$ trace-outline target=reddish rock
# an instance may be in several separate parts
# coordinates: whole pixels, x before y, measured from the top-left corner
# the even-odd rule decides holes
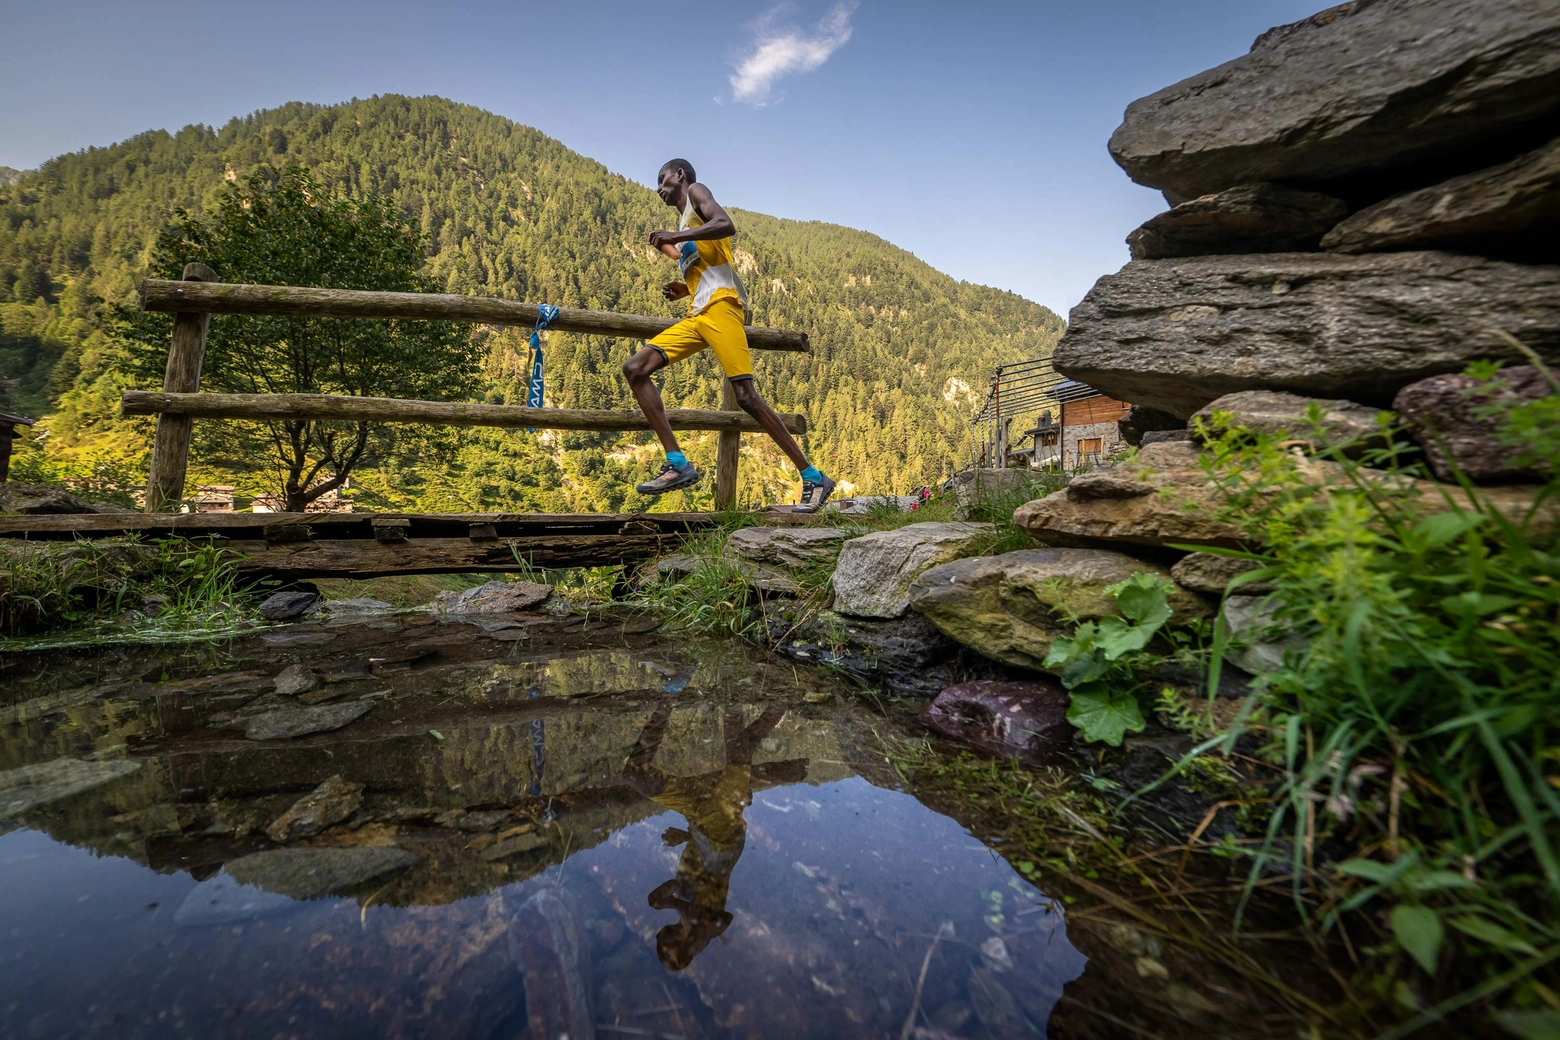
[[[947,688],[921,711],[921,720],[934,731],[999,756],[1015,757],[1028,761],[1045,761],[1055,756],[1071,742],[1071,727],[1065,718],[1070,696],[1060,684],[1050,680],[1010,681],[977,680]]]
[[[1393,403],[1414,439],[1424,450],[1434,472],[1442,481],[1453,481],[1457,472],[1478,483],[1537,479],[1540,475],[1536,468],[1522,463],[1518,450],[1502,441],[1499,433],[1511,410],[1521,403],[1550,395],[1554,390],[1536,366],[1520,366],[1503,369],[1486,382],[1461,374],[1434,376],[1403,387]]]

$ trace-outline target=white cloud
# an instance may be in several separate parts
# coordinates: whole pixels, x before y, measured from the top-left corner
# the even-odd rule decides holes
[[[815,31],[810,34],[798,29],[776,29],[774,22],[778,7],[758,22],[750,52],[734,66],[730,81],[733,99],[761,107],[771,103],[773,86],[783,77],[812,71],[826,62],[830,56],[851,38],[850,18],[857,5],[857,0],[842,0],[819,23]]]

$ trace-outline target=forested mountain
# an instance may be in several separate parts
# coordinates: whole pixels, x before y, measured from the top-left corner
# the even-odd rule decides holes
[[[386,96],[329,106],[296,103],[233,120],[223,127],[149,132],[113,146],[57,157],[0,190],[0,302],[0,365],[13,407],[50,415],[44,440],[48,462],[61,474],[118,468],[143,473],[148,426],[113,419],[118,392],[133,381],[103,317],[109,304],[132,302],[154,238],[178,207],[207,212],[224,186],[262,165],[302,164],[337,191],[387,194],[429,238],[429,274],[449,291],[649,314],[675,313],[658,292],[676,268],[646,246],[649,231],[675,225],[675,216],[650,192],[528,127],[445,99]],[[955,281],[874,235],[834,225],[778,219],[738,208],[715,188],[738,224],[737,255],[758,324],[806,329],[816,347],[812,356],[758,354],[759,386],[778,408],[805,412],[811,425],[807,446],[822,467],[863,491],[902,491],[940,478],[967,450],[972,394],[996,363],[1048,354],[1063,326],[1056,314],[1015,294]],[[428,508],[602,509],[644,505],[630,488],[653,470],[652,438],[470,431],[457,436],[453,462],[415,463],[362,476],[358,495],[376,504]],[[635,343],[555,334],[548,341],[548,404],[588,407],[632,407],[618,368]],[[485,400],[523,404],[527,354],[523,330],[479,330],[487,345]],[[745,438],[743,501],[792,494],[779,457],[760,437]],[[668,404],[713,407],[719,402],[719,369],[711,357],[673,368],[665,387]],[[712,462],[714,435],[690,435],[690,455]],[[191,476],[205,480],[224,476],[197,461]]]

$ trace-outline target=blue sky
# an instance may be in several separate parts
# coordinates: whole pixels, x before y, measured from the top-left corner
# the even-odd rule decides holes
[[[877,233],[958,278],[1010,289],[1065,314],[1097,277],[1126,263],[1125,234],[1165,205],[1158,193],[1133,185],[1109,158],[1105,143],[1129,101],[1244,52],[1258,33],[1326,6],[1327,0],[1041,0],[1029,3],[923,3],[906,0],[638,3],[276,1],[260,4],[104,0],[4,5],[7,57],[0,69],[0,164],[27,169],[56,154],[116,141],[147,129],[211,123],[292,100],[328,103],[380,93],[438,94],[529,124],[646,185],[666,157],[685,155],[723,203],[788,217],[831,221]]]

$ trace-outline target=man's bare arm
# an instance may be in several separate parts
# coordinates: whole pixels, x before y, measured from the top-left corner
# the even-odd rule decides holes
[[[674,245],[689,241],[712,240],[736,235],[734,223],[706,186],[698,182],[688,187],[688,193],[696,211],[705,223],[698,227],[675,231],[656,231],[649,237],[652,248],[662,249],[666,244]]]

